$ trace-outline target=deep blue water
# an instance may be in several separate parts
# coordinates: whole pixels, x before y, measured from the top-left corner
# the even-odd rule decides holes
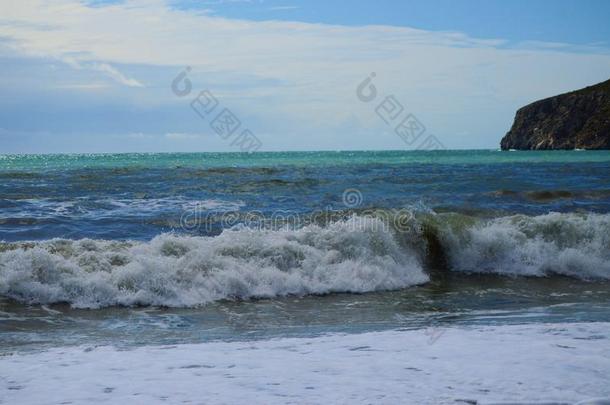
[[[480,216],[498,216],[514,214],[540,215],[550,211],[610,213],[610,151],[511,152],[481,151],[393,152],[308,152],[237,154],[160,154],[0,156],[0,241],[41,240],[53,238],[149,239],[163,232],[184,232],[179,221],[186,211],[197,209],[201,212],[254,211],[268,217],[279,211],[294,214],[307,214],[315,211],[378,208],[402,208],[457,212]],[[343,198],[346,190],[357,190],[358,200],[346,207]],[[202,234],[219,232],[223,224],[197,230]]]

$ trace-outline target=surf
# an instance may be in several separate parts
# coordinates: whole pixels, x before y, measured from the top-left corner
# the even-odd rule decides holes
[[[553,213],[537,216],[516,215],[493,218],[481,218],[455,213],[421,212],[388,224],[378,217],[353,214],[345,219],[323,224],[267,229],[253,229],[241,226],[226,229],[216,236],[195,236],[172,233],[162,234],[149,241],[116,241],[88,239],[9,243],[0,244],[0,295],[25,303],[46,304],[64,302],[76,307],[91,308],[114,306],[151,305],[173,307],[194,307],[220,300],[238,300],[337,293],[361,293],[401,289],[425,283],[437,272],[490,273],[514,276],[545,277],[557,275],[592,281],[610,279],[610,214]]]

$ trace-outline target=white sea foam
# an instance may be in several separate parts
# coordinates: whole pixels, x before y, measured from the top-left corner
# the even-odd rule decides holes
[[[0,294],[28,303],[42,303],[67,302],[76,307],[100,307],[114,305],[137,305],[194,306],[222,299],[284,296],[338,292],[365,292],[403,288],[428,281],[416,253],[398,244],[393,234],[377,221],[352,218],[323,227],[313,225],[297,230],[260,230],[238,229],[228,230],[215,237],[193,237],[164,234],[147,243],[100,241],[85,239],[76,241],[54,240],[10,250],[0,253]]]
[[[195,237],[163,234],[148,242],[126,242],[91,240],[54,240],[11,247],[0,253],[0,294],[28,303],[68,302],[77,307],[101,307],[115,305],[132,305],[195,306],[222,299],[241,299],[341,292],[365,292],[398,289],[426,282],[428,278],[421,264],[432,251],[426,253],[426,240],[419,227],[410,227],[407,232],[395,233],[379,220],[363,217],[353,217],[347,221],[335,222],[324,227],[313,225],[298,229],[255,230],[234,228],[214,237]],[[532,217],[519,215],[488,220],[462,219],[458,222],[445,218],[435,225],[440,247],[448,262],[449,271],[480,272],[526,276],[543,276],[559,274],[587,280],[610,279],[610,214],[551,214]]]
[[[441,228],[439,235],[453,271],[485,272],[531,276],[542,276],[552,274],[560,274],[585,279],[610,279],[610,214],[599,214],[552,213],[533,217],[521,215],[504,217],[459,227],[446,226]]]
[[[242,201],[228,201],[216,199],[196,200],[189,200],[178,198],[158,198],[156,199],[112,199],[105,202],[112,207],[109,211],[116,211],[116,214],[125,215],[140,215],[143,213],[155,213],[163,210],[172,209],[177,209],[183,211],[192,210],[237,211],[246,204]]]
[[[329,335],[312,338],[290,338],[240,342],[217,342],[171,346],[140,347],[133,350],[120,350],[110,347],[62,347],[39,353],[0,356],[0,366],[4,378],[0,378],[0,391],[6,404],[115,403],[162,404],[171,403],[239,404],[244,402],[259,404],[466,404],[608,404],[610,393],[608,378],[610,371],[610,353],[608,349],[609,323],[541,324],[440,329],[434,332],[415,330],[375,332],[353,335]]]
[[[228,201],[216,199],[192,200],[177,198],[105,199],[95,200],[95,207],[91,206],[92,201],[82,198],[78,198],[67,201],[58,201],[44,198],[42,199],[30,199],[18,200],[22,204],[28,205],[20,207],[19,211],[14,210],[4,214],[0,213],[0,218],[50,218],[60,216],[69,216],[73,218],[81,218],[98,219],[102,217],[135,216],[150,215],[161,212],[174,210],[178,212],[199,210],[203,212],[207,210],[220,211],[238,211],[246,204],[242,201]]]

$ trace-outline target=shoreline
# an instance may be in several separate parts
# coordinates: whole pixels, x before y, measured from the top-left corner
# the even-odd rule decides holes
[[[610,395],[604,371],[610,368],[610,354],[606,349],[606,338],[610,333],[610,322],[587,323],[541,324],[385,331],[349,335],[333,334],[310,338],[283,338],[249,342],[216,342],[167,346],[145,346],[130,350],[121,350],[108,346],[85,346],[53,349],[37,353],[9,355],[0,358],[0,367],[11,372],[11,377],[1,379],[6,403],[37,404],[72,402],[199,403],[214,404],[242,402],[245,397],[252,402],[273,404],[296,403],[398,403],[406,400],[416,403],[464,403],[487,404],[505,401],[552,401],[570,404]]]

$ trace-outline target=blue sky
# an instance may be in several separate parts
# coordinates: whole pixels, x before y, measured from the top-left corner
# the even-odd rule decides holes
[[[511,123],[517,108],[532,101],[610,78],[610,1],[363,1],[220,0],[200,1],[129,0],[123,1],[32,0],[0,2],[0,135],[0,153],[162,151],[234,151],[236,146],[214,132],[210,125],[211,116],[201,119],[188,104],[202,90],[209,90],[219,102],[219,109],[228,108],[241,122],[240,130],[249,129],[261,140],[264,150],[410,149],[375,112],[378,101],[392,95],[404,108],[404,114],[413,114],[449,148],[495,148]],[[356,97],[356,87],[372,72],[376,73],[374,84],[379,92],[379,100],[365,104]],[[187,65],[193,92],[180,98],[171,91],[171,82]]]
[[[431,0],[427,1],[367,0],[316,0],[298,1],[284,0],[207,2],[209,1],[173,1],[175,7],[194,10],[209,9],[214,14],[230,18],[247,19],[260,21],[274,19],[357,26],[362,25],[384,25],[403,26],[436,31],[460,31],[474,37],[506,39],[512,41],[523,41],[532,40],[581,44],[603,43],[607,46],[610,39],[610,2],[603,0],[570,1],[566,0]]]

